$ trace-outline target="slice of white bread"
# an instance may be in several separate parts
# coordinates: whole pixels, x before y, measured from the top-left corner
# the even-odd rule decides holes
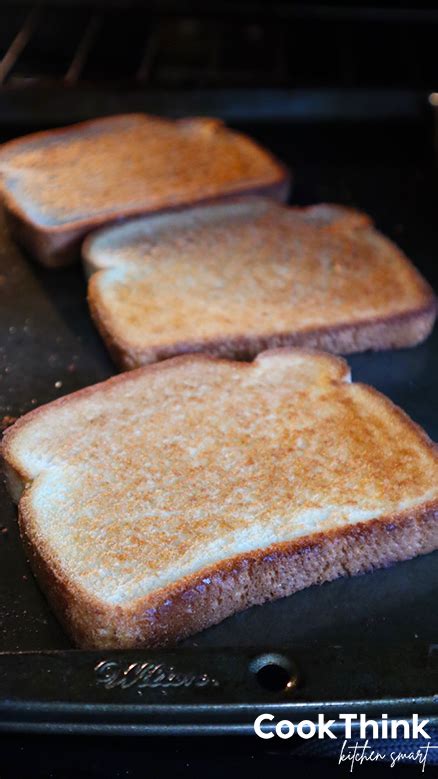
[[[238,194],[262,194],[285,200],[289,189],[289,172],[272,155],[246,136],[228,128],[219,120],[210,118],[193,118],[172,120],[141,114],[129,114],[108,117],[80,123],[72,126],[33,134],[0,145],[0,183],[7,217],[16,238],[45,265],[54,266],[66,264],[79,256],[80,244],[85,234],[98,226],[128,216],[177,209],[199,202],[219,200]]]
[[[410,346],[421,342],[429,333],[436,318],[435,294],[399,249],[375,230],[367,216],[346,208],[323,204],[308,208],[289,208],[262,198],[243,198],[232,203],[191,210],[172,215],[140,219],[97,232],[85,240],[83,255],[90,278],[89,303],[93,318],[117,364],[127,369],[188,352],[204,351],[221,356],[247,359],[268,348],[291,345],[318,348],[337,353]]]
[[[296,349],[281,349],[261,353],[254,363],[223,361],[202,355],[180,357],[119,376],[56,401],[26,415],[4,434],[3,451],[13,496],[19,501],[20,528],[32,567],[55,610],[77,644],[86,647],[131,647],[160,645],[201,630],[242,609],[345,574],[357,574],[438,548],[438,452],[433,442],[398,408],[369,386],[351,383],[347,364],[337,357]]]

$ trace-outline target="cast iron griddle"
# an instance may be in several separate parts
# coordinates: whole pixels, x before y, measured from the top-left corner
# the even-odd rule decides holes
[[[49,609],[28,568],[19,539],[15,509],[2,484],[0,487],[0,650],[0,714],[0,728],[44,730],[48,725],[63,730],[153,732],[228,731],[249,729],[257,711],[266,710],[311,717],[323,707],[351,710],[428,711],[430,717],[438,711],[438,607],[438,552],[375,573],[311,588],[286,599],[250,609],[192,638],[172,652],[86,653],[75,651]],[[53,399],[111,376],[115,370],[90,320],[85,299],[86,289],[80,266],[50,272],[39,267],[12,243],[2,221],[0,225],[0,417],[15,417]],[[295,168],[297,187],[294,200],[301,203],[332,200],[364,208],[376,219],[378,226],[397,240],[436,287],[437,277],[433,170],[408,160],[401,166],[373,157],[373,162],[325,157],[324,164],[295,157],[288,130],[251,130]],[[354,379],[371,384],[389,396],[438,441],[438,330],[429,341],[414,349],[349,357]],[[263,661],[254,660],[268,651],[278,654],[265,660],[284,667],[292,682],[287,689],[256,672]],[[122,686],[116,672],[125,670],[134,663]],[[117,663],[113,665],[95,670],[101,660]],[[170,666],[184,677],[168,678]]]

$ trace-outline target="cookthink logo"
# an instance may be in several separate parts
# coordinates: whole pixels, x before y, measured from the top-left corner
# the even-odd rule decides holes
[[[357,765],[366,762],[388,762],[391,768],[401,763],[418,764],[423,772],[430,751],[438,748],[431,744],[428,729],[429,720],[420,718],[418,714],[413,714],[411,719],[390,719],[385,712],[377,719],[367,719],[366,714],[340,714],[338,719],[327,719],[322,713],[314,720],[302,720],[296,723],[285,719],[276,722],[273,714],[265,713],[257,717],[254,723],[254,730],[259,739],[271,739],[276,736],[282,739],[288,739],[294,736],[304,739],[316,738],[342,739],[338,763],[350,763],[350,772]],[[397,742],[397,749],[390,742],[385,750],[385,741]],[[407,748],[399,748],[402,741],[407,741]],[[372,743],[378,740],[378,748]],[[420,741],[413,747],[412,742]]]

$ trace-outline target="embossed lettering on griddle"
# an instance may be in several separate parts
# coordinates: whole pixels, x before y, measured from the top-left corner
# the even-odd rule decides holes
[[[94,667],[97,683],[108,689],[120,688],[125,689],[133,687],[140,689],[148,688],[189,687],[201,688],[206,687],[219,687],[219,682],[205,673],[198,674],[190,672],[177,671],[173,666],[169,666],[163,663],[145,662],[136,662],[124,667],[118,661],[102,660]]]

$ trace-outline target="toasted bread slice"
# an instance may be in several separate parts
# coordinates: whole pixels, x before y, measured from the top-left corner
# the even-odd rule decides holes
[[[247,359],[267,348],[289,345],[308,346],[338,353],[409,346],[419,343],[430,333],[437,312],[433,292],[398,248],[375,230],[367,216],[349,209],[324,204],[307,208],[289,208],[262,198],[243,198],[234,202],[126,223],[91,234],[84,244],[83,254],[90,278],[89,302],[92,315],[116,362],[124,368],[131,368],[187,352],[204,351],[221,356]]]
[[[0,170],[5,208],[16,237],[45,265],[54,266],[68,263],[79,254],[80,241],[91,229],[123,217],[184,207],[197,202],[216,200],[243,193],[261,193],[282,199],[287,197],[289,176],[284,166],[246,136],[228,129],[218,119],[194,118],[175,121],[139,114],[128,114],[90,121],[57,130],[33,134],[5,144],[0,149]]]
[[[56,612],[77,644],[87,647],[129,647],[160,645],[203,629],[244,608],[346,574],[357,574],[438,548],[438,452],[426,435],[386,398],[365,385],[351,384],[347,364],[337,357],[295,349],[281,349],[262,353],[253,364],[218,360],[202,355],[181,357],[124,374],[61,399],[28,414],[6,431],[3,447],[12,493],[19,502],[20,526],[31,564]]]

